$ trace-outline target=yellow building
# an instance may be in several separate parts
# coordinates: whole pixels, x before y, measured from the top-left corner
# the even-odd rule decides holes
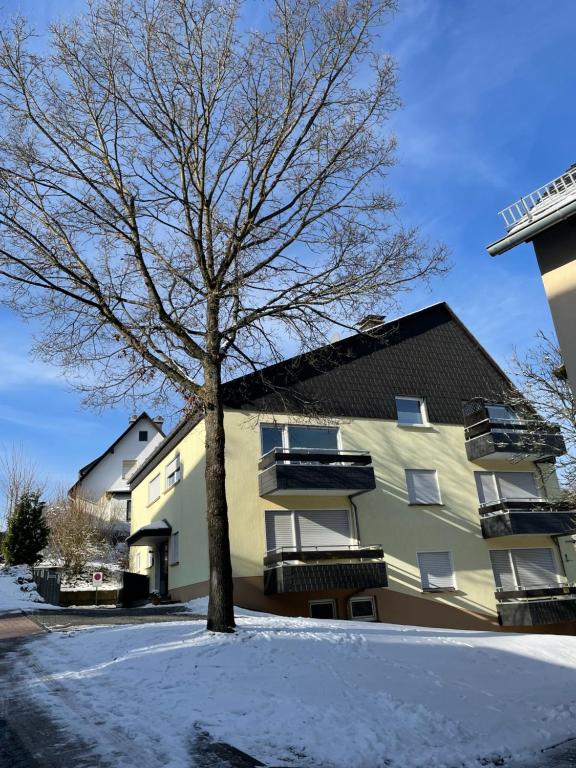
[[[571,166],[563,175],[527,195],[500,212],[507,228],[506,235],[488,246],[488,252],[494,256],[504,253],[521,243],[532,242],[536,253],[538,263],[570,385],[576,398],[576,195],[576,166]]]
[[[244,607],[291,615],[348,618],[462,628],[535,627],[567,632],[576,616],[576,589],[571,587],[575,556],[571,535],[574,514],[560,504],[553,460],[565,450],[559,432],[530,413],[514,413],[503,403],[510,382],[446,304],[438,304],[320,349],[227,384],[225,418],[227,491],[236,603]],[[149,575],[151,587],[180,601],[208,594],[208,573],[203,420],[196,418],[181,422],[132,478],[131,570]]]

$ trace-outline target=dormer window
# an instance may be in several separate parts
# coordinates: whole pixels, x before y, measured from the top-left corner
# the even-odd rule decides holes
[[[139,432],[139,436],[138,438],[140,442],[147,442],[148,440],[148,431],[146,430],[140,430]]]

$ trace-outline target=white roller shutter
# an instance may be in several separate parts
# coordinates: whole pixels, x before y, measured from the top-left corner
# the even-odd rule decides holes
[[[552,548],[535,548],[533,549],[521,549],[511,550],[513,560],[517,575],[519,585],[524,589],[535,588],[557,584],[559,580]]]
[[[447,551],[443,552],[421,552],[417,554],[421,577],[422,588],[425,590],[450,590],[455,589],[455,579],[450,552]]]
[[[496,474],[500,492],[500,497],[504,499],[516,499],[533,498],[539,495],[537,486],[534,474],[530,472],[498,472]]]
[[[348,510],[317,510],[315,511],[297,512],[297,523],[301,547],[314,547],[327,548],[347,545],[351,544],[350,516]]]
[[[441,504],[441,500],[436,470],[420,470],[406,469],[405,472],[409,501],[413,504]]]
[[[265,516],[266,529],[267,549],[269,551],[275,550],[281,547],[295,547],[292,517],[292,512],[266,511]]]
[[[496,587],[505,591],[513,591],[517,588],[509,550],[490,550],[490,556]]]

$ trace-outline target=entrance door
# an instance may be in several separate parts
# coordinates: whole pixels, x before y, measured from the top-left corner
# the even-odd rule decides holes
[[[168,540],[158,545],[158,590],[161,597],[165,597],[168,593]]]

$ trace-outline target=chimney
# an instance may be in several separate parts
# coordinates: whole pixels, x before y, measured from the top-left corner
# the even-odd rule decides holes
[[[138,418],[137,414],[132,414],[129,418],[129,424],[132,424],[136,422]]]
[[[380,326],[385,323],[385,318],[383,315],[373,314],[369,314],[357,323],[358,330],[362,333],[368,333],[372,331],[376,328]]]
[[[164,422],[164,418],[162,416],[158,416],[152,420],[154,423],[160,431],[162,431]]]

